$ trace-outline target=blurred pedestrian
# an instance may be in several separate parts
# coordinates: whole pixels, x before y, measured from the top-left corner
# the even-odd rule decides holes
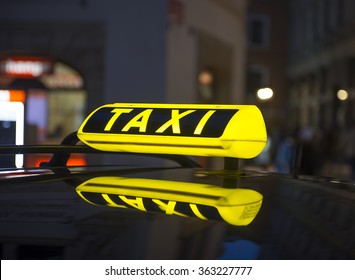
[[[320,145],[318,136],[313,128],[307,126],[300,130],[298,139],[297,144],[300,148],[301,154],[299,170],[299,174],[311,175],[314,176],[319,172],[321,160],[320,159],[320,151],[319,149]]]
[[[275,167],[277,172],[285,174],[290,174],[292,170],[292,164],[295,146],[295,142],[293,137],[291,136],[285,136],[280,142],[277,148],[275,158]]]
[[[349,165],[351,174],[350,175],[352,179],[355,179],[355,128],[355,124],[354,122],[350,122],[346,127],[344,131],[343,147],[342,148],[344,149],[345,163]]]

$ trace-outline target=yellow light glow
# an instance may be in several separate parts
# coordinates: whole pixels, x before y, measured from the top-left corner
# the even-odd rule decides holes
[[[267,100],[273,97],[273,90],[269,88],[262,88],[257,91],[257,97],[262,100]]]
[[[343,101],[348,99],[348,92],[345,90],[339,90],[337,93],[337,97],[338,99]]]
[[[149,179],[116,177],[97,177],[87,181],[77,187],[76,191],[80,197],[90,204],[122,208],[133,208],[142,211],[157,211],[162,212],[168,215],[193,216],[204,220],[211,219],[221,219],[230,224],[237,226],[244,226],[250,224],[254,219],[258,213],[261,207],[263,198],[261,194],[254,190],[237,188],[233,189],[223,188],[212,185],[172,181]]]
[[[199,74],[198,79],[200,84],[205,85],[207,86],[212,84],[213,82],[213,76],[211,72],[207,70],[204,70]]]
[[[78,136],[81,141],[94,148],[105,151],[163,154],[173,154],[199,156],[233,157],[240,158],[252,158],[261,153],[266,144],[267,137],[265,124],[261,112],[255,105],[220,105],[186,104],[123,104],[117,103],[103,106],[92,112],[82,124],[78,131]]]

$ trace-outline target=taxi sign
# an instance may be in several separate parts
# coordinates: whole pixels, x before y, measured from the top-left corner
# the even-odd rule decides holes
[[[108,177],[98,177],[90,179],[77,187],[76,191],[81,198],[90,204],[110,207],[125,208],[131,208],[146,212],[162,212],[168,215],[176,215],[186,217],[195,217],[204,220],[213,219],[218,220],[222,220],[232,225],[239,226],[245,226],[251,223],[257,215],[262,205],[263,197],[260,193],[254,190],[241,188],[229,189],[207,184],[140,178],[131,178],[107,176]]]
[[[265,124],[260,110],[255,105],[220,105],[198,104],[132,104],[116,103],[102,106],[92,112],[83,122],[77,133],[79,139],[86,144],[99,150],[107,151],[164,154],[173,154],[197,156],[248,158],[254,157],[261,153],[266,144],[267,137]]]

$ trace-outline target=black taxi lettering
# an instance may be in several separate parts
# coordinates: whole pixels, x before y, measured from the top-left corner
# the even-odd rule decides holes
[[[188,110],[184,112],[180,113],[179,114],[179,110],[172,110],[171,113],[171,119],[165,123],[159,128],[156,131],[156,133],[163,133],[167,128],[171,126],[174,134],[180,134],[180,119],[196,111],[197,110]]]
[[[197,137],[220,137],[231,119],[238,111],[238,109],[220,109],[208,108],[204,109],[168,108],[142,108],[110,107],[103,107],[98,110],[89,117],[82,129],[83,133],[115,134],[146,135],[178,136]]]
[[[110,119],[104,129],[104,131],[110,131],[113,125],[119,117],[121,114],[125,113],[129,113],[134,109],[130,109],[116,108],[111,111],[111,113],[115,113],[114,114]]]
[[[121,131],[125,132],[129,131],[132,127],[135,127],[139,129],[139,132],[146,132],[146,130],[149,118],[151,113],[152,113],[153,109],[147,109],[133,117],[122,129]],[[116,121],[122,114],[126,114],[131,112],[134,109],[130,109],[116,108],[111,111],[111,113],[115,113],[114,114],[110,119],[104,129],[104,131],[111,131],[112,127]]]
[[[153,202],[158,206],[161,211],[168,215],[174,215],[183,216],[187,216],[181,213],[176,211],[175,208],[175,207],[177,203],[176,201],[168,201],[167,203],[158,199],[152,199],[152,203]]]
[[[152,198],[134,197],[128,197],[123,195],[101,194],[95,194],[100,196],[104,199],[100,202],[100,199],[92,197],[87,196],[82,191],[81,193],[87,201],[93,204],[98,205],[105,205],[110,207],[127,208],[131,208],[139,210],[144,212],[151,211],[159,211],[163,213],[168,215],[187,216],[194,216],[200,219],[207,220],[208,215],[202,214],[201,207],[206,210],[206,207],[211,208],[215,208],[210,206],[204,205],[198,205],[193,203],[183,202],[179,202],[171,200],[164,200]]]
[[[167,129],[171,127],[173,134],[181,134],[180,123],[180,119],[181,119],[190,114],[196,112],[196,110],[188,110],[181,112],[177,109],[172,109],[171,112],[171,116],[169,120],[162,124],[159,128],[155,130],[155,133],[164,133]],[[146,132],[150,116],[154,109],[147,109],[135,115],[132,119],[131,118],[128,122],[121,130],[123,132],[128,132],[132,128],[138,128],[140,132]],[[112,127],[117,120],[122,114],[126,114],[132,112],[133,109],[120,108],[116,108],[111,111],[113,115],[105,126],[104,131],[111,131]],[[200,135],[204,127],[208,120],[216,110],[208,110],[202,117],[199,121],[194,131],[194,135]]]

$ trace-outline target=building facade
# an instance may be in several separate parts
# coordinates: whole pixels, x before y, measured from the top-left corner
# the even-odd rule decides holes
[[[350,0],[328,0],[296,1],[290,0],[290,34],[288,75],[289,79],[288,119],[289,125],[300,132],[299,137],[302,142],[307,142],[310,149],[311,158],[318,158],[314,164],[321,175],[354,178],[354,160],[355,150],[354,139],[355,135],[354,90],[355,66],[355,35],[354,28],[355,2]]]
[[[290,82],[290,121],[293,126],[303,127],[310,126],[327,131],[346,126],[348,121],[354,120],[354,89],[355,67],[354,61],[355,49],[354,17],[355,11],[355,2],[350,0],[313,0],[311,1],[290,1],[290,43],[289,47],[290,59],[288,74]]]
[[[250,104],[257,104],[263,112],[270,133],[280,130],[284,124],[286,110],[285,103],[287,99],[288,84],[287,75],[288,51],[288,1],[280,0],[251,0],[248,5],[247,28],[248,51],[247,54],[247,71],[246,102]]]
[[[14,1],[0,0],[0,87],[2,101],[21,101],[24,105],[24,143],[29,144],[56,142],[67,134],[78,129],[79,124],[88,113],[102,104],[115,102],[212,103],[239,103],[243,101],[245,54],[245,27],[246,1],[234,0],[198,0],[194,1],[178,0],[129,1],[125,0],[120,1],[106,0],[102,1],[82,0],[47,1],[37,0],[31,2],[19,0]],[[199,81],[199,75],[206,70],[214,82],[206,83]],[[18,92],[24,98],[17,100]]]

